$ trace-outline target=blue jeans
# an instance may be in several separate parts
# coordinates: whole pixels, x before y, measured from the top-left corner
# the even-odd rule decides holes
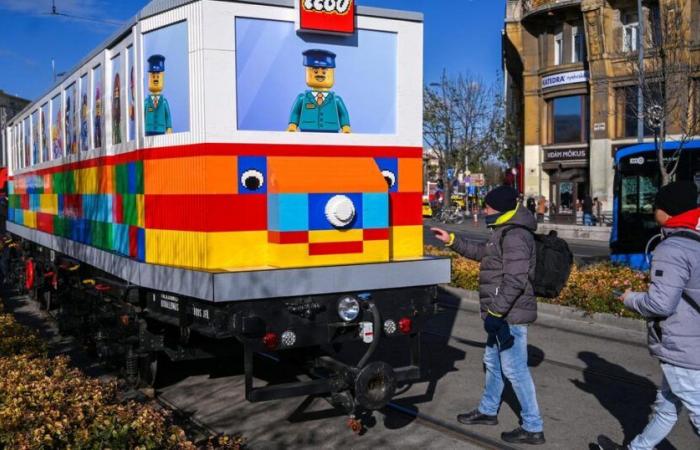
[[[486,368],[485,387],[478,409],[482,414],[496,416],[500,407],[502,394],[505,386],[504,377],[510,382],[521,406],[522,428],[529,432],[543,432],[543,424],[536,397],[535,386],[528,367],[527,340],[528,327],[524,325],[511,325],[510,330],[515,339],[513,347],[500,353],[494,335],[489,335],[484,356],[484,363]]]
[[[584,226],[593,226],[593,218],[592,214],[585,213],[583,216],[583,220]]]
[[[662,385],[658,392],[653,414],[650,422],[641,434],[636,437],[629,445],[629,450],[651,450],[663,440],[670,433],[678,418],[678,414],[684,405],[688,410],[690,419],[697,433],[700,434],[700,370],[686,369],[668,364],[662,363],[663,378]]]

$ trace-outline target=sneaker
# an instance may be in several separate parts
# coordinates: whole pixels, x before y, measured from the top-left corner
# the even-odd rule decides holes
[[[480,413],[478,409],[476,409],[467,413],[458,415],[457,420],[461,423],[467,425],[498,425],[498,421],[497,416],[491,416]]]
[[[606,436],[600,435],[597,440],[598,447],[602,450],[625,450],[627,447],[619,445],[610,439]]]
[[[501,437],[505,442],[517,444],[521,444],[540,445],[545,443],[545,437],[543,432],[529,432],[520,427],[510,432],[505,432],[501,434]]]

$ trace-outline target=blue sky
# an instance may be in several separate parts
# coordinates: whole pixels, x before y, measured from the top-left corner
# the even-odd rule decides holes
[[[51,60],[55,58],[58,71],[68,70],[119,27],[112,23],[122,21],[134,16],[149,0],[55,0],[58,11],[69,15],[95,17],[108,22],[102,23],[47,15],[51,10],[51,0],[0,0],[0,28],[4,37],[0,42],[0,90],[33,100],[47,90],[52,83]],[[362,5],[419,11],[425,13],[425,81],[430,82],[438,80],[444,67],[451,74],[468,72],[481,77],[486,81],[494,81],[500,70],[500,46],[505,0],[357,0]]]

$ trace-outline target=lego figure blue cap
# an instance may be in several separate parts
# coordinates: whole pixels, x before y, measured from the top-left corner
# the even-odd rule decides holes
[[[336,68],[335,58],[336,60],[336,54],[332,52],[324,50],[316,49],[311,49],[303,52],[304,60],[304,66],[308,67],[329,68]]]
[[[164,56],[157,54],[149,57],[147,61],[149,66],[148,73],[158,73],[166,71],[164,65],[165,58]]]

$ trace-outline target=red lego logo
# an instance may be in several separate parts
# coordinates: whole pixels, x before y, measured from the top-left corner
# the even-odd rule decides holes
[[[304,31],[347,34],[353,34],[355,30],[355,0],[298,0],[300,19],[300,30]]]

